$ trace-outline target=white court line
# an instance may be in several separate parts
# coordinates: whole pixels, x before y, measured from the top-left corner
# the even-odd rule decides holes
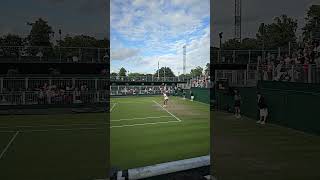
[[[298,134],[303,135],[315,137],[317,137],[319,136],[311,133],[310,133],[302,131],[299,131],[299,130],[288,127],[283,126],[275,124],[267,123],[265,125],[261,125],[262,127],[265,126],[271,126],[279,128],[284,128],[294,132]]]
[[[53,125],[54,124],[49,125],[45,125],[31,126],[3,126],[1,127],[0,125],[0,129],[18,128],[31,128],[46,127],[62,127],[77,126],[90,126],[103,125],[107,125],[108,123],[87,124],[83,123],[85,124],[68,124],[70,125],[65,124],[63,125],[59,124]],[[0,131],[3,132],[5,131]]]
[[[181,122],[181,120],[170,112],[157,102],[153,100],[153,102],[160,106],[160,107],[168,113],[173,117],[180,122]]]
[[[137,126],[152,125],[160,124],[175,123],[180,123],[180,121],[169,121],[165,122],[161,122],[149,123],[136,124],[128,125],[112,126],[109,128],[114,128],[129,127]]]
[[[87,124],[83,123],[85,124],[75,124],[63,125],[59,124],[53,125],[54,124],[48,125],[30,126],[0,126],[0,129],[18,128],[31,128],[48,127],[61,127],[84,126],[92,126],[103,125],[107,125],[111,123],[103,123],[91,124]],[[126,119],[110,120],[112,122],[128,121],[133,120],[152,119],[157,119],[171,117],[173,116],[160,116],[158,117],[153,117],[135,118]],[[15,131],[0,131],[1,132],[17,132]],[[21,133],[23,131],[22,129]],[[82,128],[77,128],[80,129]]]
[[[192,101],[191,100],[186,98],[185,100],[182,98],[178,98],[176,99],[186,101],[198,103],[203,105],[210,106],[210,102],[209,104],[203,102],[197,101],[196,100]]]
[[[131,102],[131,101],[126,101],[126,102],[116,102],[117,104],[145,104],[148,103],[148,101],[133,101]],[[149,102],[150,102],[150,101]]]
[[[17,132],[13,130],[3,131],[0,130],[0,133],[12,133]]]
[[[77,128],[51,129],[40,129],[20,130],[18,131],[22,133],[29,132],[40,132],[59,131],[67,131],[86,130],[97,130],[106,129],[104,128],[92,128],[86,127],[88,128]],[[136,126],[151,125],[161,124],[172,123],[176,123],[181,122],[181,120],[179,121],[174,121],[160,122],[148,123],[136,124],[126,125],[112,126],[108,127],[111,129],[111,128],[130,127]],[[137,118],[126,119],[112,120],[113,121],[135,120],[140,119],[158,119],[162,118],[175,117],[173,116],[161,116],[157,117],[153,117]],[[16,126],[19,127],[27,127],[31,128],[44,127],[63,127],[72,126],[72,125],[48,125],[46,126]],[[75,125],[107,125],[110,123],[102,123],[100,124],[73,124],[73,127]],[[15,131],[1,131],[0,129],[0,133],[8,133],[17,132]]]
[[[47,129],[31,130],[21,130],[19,131],[23,133],[34,132],[42,132],[57,131],[69,131],[84,130],[98,130],[107,129],[105,128],[79,128],[75,129]]]
[[[157,119],[171,117],[173,116],[160,116],[158,117],[149,117],[137,118],[123,119],[113,120],[109,120],[112,122],[127,121],[136,120],[151,119]]]
[[[19,133],[19,131],[17,131],[11,139],[5,148],[0,155],[0,160],[2,158],[12,143],[16,137]]]
[[[112,111],[116,105],[118,103],[114,103],[110,110],[111,113]]]

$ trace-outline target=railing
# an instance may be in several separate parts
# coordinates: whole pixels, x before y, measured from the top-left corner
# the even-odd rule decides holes
[[[184,82],[188,80],[186,78],[178,77],[161,77],[153,76],[135,77],[122,76],[118,77],[112,76],[110,77],[110,81],[115,82]]]
[[[39,89],[45,86],[55,88],[62,89],[66,90],[68,88],[73,89],[78,88],[76,89],[86,88],[90,90],[107,90],[109,79],[105,78],[91,77],[93,78],[85,77],[0,77],[0,92],[2,93],[6,92],[19,91],[31,91],[35,89]]]
[[[77,63],[81,62],[86,63],[109,62],[110,53],[109,49],[105,48],[85,47],[61,47],[57,46],[51,47],[22,46],[0,46],[0,62],[68,62]]]
[[[263,59],[267,59],[274,60],[279,56],[283,56],[289,52],[279,50],[220,50],[215,50],[211,51],[213,60],[214,63],[225,64],[248,64],[257,63]]]
[[[189,88],[193,87],[204,88],[208,88],[212,87],[212,84],[210,80],[210,77],[204,76],[199,77],[190,79],[187,83],[187,85]]]
[[[0,105],[52,105],[75,104],[88,104],[103,103],[107,102],[109,95],[160,95],[165,91],[170,94],[174,94],[178,88],[170,86],[165,87],[161,86],[110,86],[110,90],[74,90],[68,91],[61,89],[56,89],[25,91],[20,91],[4,92],[0,93]]]
[[[126,96],[127,95],[159,95],[163,93],[165,91],[170,94],[174,94],[174,93],[177,88],[178,87],[166,86],[167,87],[159,86],[110,86],[110,95],[115,95],[119,96],[122,95]]]
[[[287,81],[291,82],[312,83],[320,83],[320,67],[315,64],[301,64],[287,65],[283,64],[275,65],[270,64],[268,65],[248,64],[247,69],[243,70],[215,70],[215,79],[219,79],[223,78],[228,79],[230,86],[256,86],[259,80],[272,81]]]
[[[287,64],[289,65],[283,64],[280,64],[276,65],[261,65],[258,67],[259,73],[259,80],[280,81],[296,82],[309,83],[320,83],[320,67],[315,64],[297,64],[293,65]]]
[[[0,105],[33,105],[40,104],[44,105],[57,104],[88,104],[103,103],[107,102],[110,91],[53,91],[47,90],[49,91],[30,91],[16,92],[4,93],[0,93]]]

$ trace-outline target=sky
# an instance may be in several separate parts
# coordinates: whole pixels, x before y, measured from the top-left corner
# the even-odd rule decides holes
[[[320,4],[320,0],[242,0],[242,37],[255,37],[257,31],[260,23],[264,22],[266,24],[272,23],[274,17],[279,16],[283,14],[287,14],[288,16],[296,18],[298,21],[299,28],[297,32],[297,36],[301,35],[301,29],[305,23],[304,19],[309,8],[313,4]],[[224,40],[229,39],[234,37],[234,0],[213,0],[211,4],[212,9],[211,14],[212,19],[211,40],[211,46],[219,47],[219,32],[224,32]]]
[[[30,31],[30,26],[26,26],[27,22],[33,22],[39,18],[42,18],[48,22],[55,32],[55,34],[58,34],[58,29],[61,28],[63,36],[67,34],[74,35],[84,34],[100,38],[108,37],[109,31],[109,16],[108,12],[110,11],[108,5],[107,0],[1,0],[0,11],[0,35],[9,33],[18,34],[22,36],[28,35]]]
[[[118,72],[121,67],[123,67],[130,72],[147,73],[155,73],[158,67],[158,61],[161,69],[161,67],[170,67],[176,75],[183,74],[183,46],[186,45],[187,52],[186,54],[187,64],[186,68],[187,74],[193,68],[199,66],[203,67],[210,62],[209,54],[210,48],[210,0],[111,0],[110,8],[110,18],[111,58],[111,72]]]

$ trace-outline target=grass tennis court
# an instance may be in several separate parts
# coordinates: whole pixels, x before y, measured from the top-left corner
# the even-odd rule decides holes
[[[111,166],[121,169],[125,169],[139,167],[161,163],[206,155],[210,153],[210,118],[209,105],[198,102],[192,102],[188,100],[184,100],[179,97],[170,97],[168,107],[164,108],[162,106],[163,97],[159,96],[155,97],[137,97],[111,98]]]
[[[50,179],[68,180],[73,179],[93,180],[106,178],[109,152],[107,144],[107,130],[109,125],[106,121],[108,115],[104,113],[84,113],[79,114],[33,115],[20,115],[0,116],[0,179],[31,179],[35,180]],[[173,97],[170,98],[169,106],[164,110],[161,105],[163,97],[127,97],[123,98],[112,98],[111,107],[111,164],[115,167],[123,169],[137,167],[201,156],[209,154],[209,105]]]
[[[105,113],[92,113],[88,114],[45,115],[27,115],[5,116],[0,117],[0,180],[23,179],[30,179],[34,180],[53,179],[66,180],[75,179],[92,180],[106,178],[107,170],[107,133],[106,128],[107,126]]]
[[[255,120],[244,117],[240,120],[235,118],[233,114],[221,112],[212,112],[212,116],[214,121],[214,163],[214,169],[218,179],[239,180],[268,180],[272,179],[291,180],[299,180],[301,179],[316,180],[320,179],[319,167],[320,153],[320,136],[313,135],[271,124],[261,125],[256,124]]]

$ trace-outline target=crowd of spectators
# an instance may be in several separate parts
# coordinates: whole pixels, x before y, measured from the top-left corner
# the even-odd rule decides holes
[[[113,81],[118,81],[135,82],[178,82],[183,80],[183,79],[176,77],[160,77],[149,75],[145,75],[147,76],[131,77],[126,76],[120,77],[122,76],[111,76],[110,80]]]
[[[210,76],[204,75],[206,76],[200,76],[196,78],[192,78],[190,81],[191,87],[207,88],[211,87],[210,86]]]
[[[159,86],[154,85],[152,86],[111,86],[111,95],[157,95],[161,94],[165,92],[169,94],[174,94],[175,91],[176,93],[177,87],[178,86],[167,86],[163,85]]]
[[[19,104],[23,103],[23,97],[25,102],[25,103],[38,104],[64,104],[81,103],[85,103],[94,102],[96,99],[96,95],[97,91],[90,91],[94,88],[88,86],[86,83],[79,84],[78,86],[74,86],[70,84],[49,85],[48,83],[44,83],[43,85],[37,86],[33,88],[29,89],[29,91],[17,91],[9,90],[5,88],[2,89],[1,100],[1,104]],[[103,88],[99,93],[103,92],[108,93]]]
[[[49,76],[58,76],[62,74],[60,70],[57,68],[48,68],[48,70],[44,71],[43,70],[44,74],[39,74],[45,76],[51,75]],[[25,74],[21,74],[18,68],[8,68],[7,73],[6,71],[6,76],[9,77],[22,76]],[[106,68],[102,68],[104,69],[98,70],[95,71],[96,75],[100,75],[105,76],[107,77],[108,73],[108,70]]]
[[[258,60],[259,66],[260,78],[264,80],[287,81],[298,81],[307,82],[308,78],[308,74],[312,69],[319,70],[320,66],[320,43],[305,43],[303,47],[299,48],[295,51],[282,55],[273,55],[268,53],[264,59],[260,57]]]

